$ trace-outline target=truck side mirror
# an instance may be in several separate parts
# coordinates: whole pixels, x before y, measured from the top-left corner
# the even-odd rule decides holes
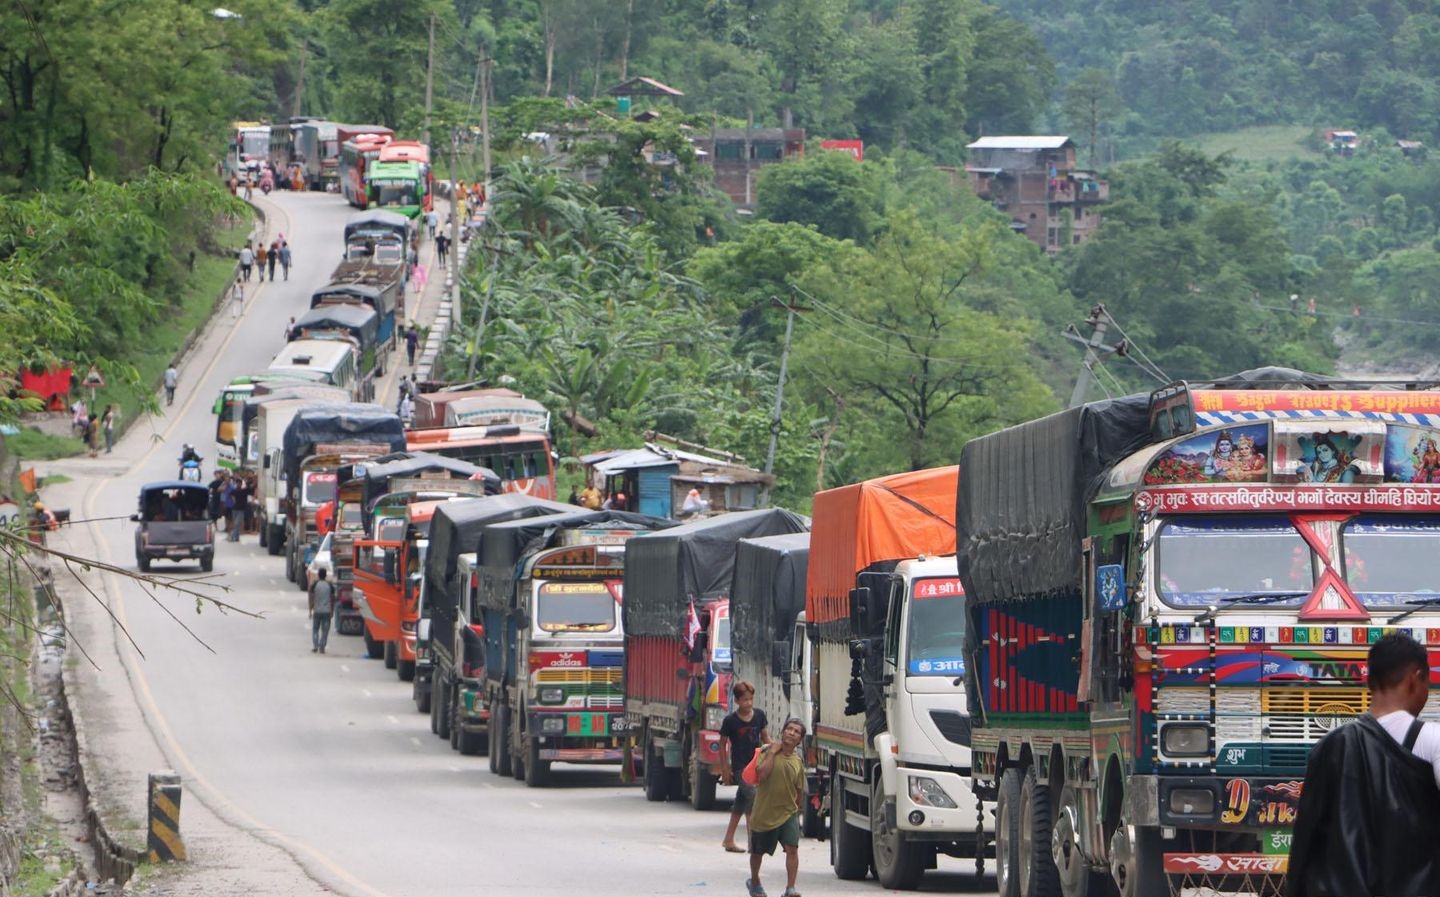
[[[789,667],[792,645],[789,640],[772,642],[771,674],[788,684],[791,671]]]
[[[863,633],[866,629],[866,622],[870,618],[871,590],[865,586],[850,590],[849,595],[850,623],[851,633]]]
[[[850,658],[853,660],[864,660],[869,657],[870,649],[870,640],[861,638],[850,640],[848,646]]]
[[[263,469],[269,470],[271,466],[271,457],[267,455],[263,459]]]
[[[428,642],[430,639],[430,628],[431,620],[428,618],[423,618],[417,622],[417,641]]]

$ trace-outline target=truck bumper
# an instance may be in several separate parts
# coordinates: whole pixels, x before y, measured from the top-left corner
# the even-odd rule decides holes
[[[628,730],[623,713],[606,711],[530,711],[527,721],[527,732],[546,738],[571,738],[606,739],[627,737]]]
[[[983,825],[985,831],[993,831],[993,816],[980,812],[978,802],[970,788],[968,777],[953,772],[902,767],[897,770],[896,825],[899,830],[936,834],[946,832],[974,836],[978,822]],[[950,807],[934,805],[945,801],[934,791],[937,787],[956,806]],[[912,787],[912,779],[918,781],[922,787]],[[925,800],[927,792],[933,800]]]
[[[624,761],[625,747],[582,748],[550,747],[542,745],[538,750],[539,759],[577,763],[616,763]]]
[[[1287,829],[1293,827],[1303,781],[1296,777],[1224,776],[1164,776],[1133,776],[1127,788],[1125,818],[1135,825],[1223,831]]]

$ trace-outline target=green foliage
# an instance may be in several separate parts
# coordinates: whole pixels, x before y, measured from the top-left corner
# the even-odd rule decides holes
[[[762,171],[758,187],[759,203],[757,211],[760,216],[774,222],[796,222],[812,226],[825,236],[867,244],[881,224],[883,210],[879,184],[871,169],[842,153],[820,152],[793,163],[768,167]]]

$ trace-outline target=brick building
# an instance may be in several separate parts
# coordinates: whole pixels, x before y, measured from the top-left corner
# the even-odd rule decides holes
[[[748,208],[756,204],[756,183],[761,169],[766,166],[801,157],[804,152],[805,130],[800,128],[712,128],[708,134],[697,134],[693,141],[702,161],[714,169],[716,186],[728,195],[737,206]]]
[[[1108,200],[1109,184],[1095,177],[1094,172],[1077,168],[1075,143],[1067,136],[989,136],[969,144],[970,160],[965,168],[972,188],[979,197],[991,201],[996,208],[1010,215],[1012,227],[1053,255],[1066,245],[1078,245],[1094,233],[1101,223],[1099,204]]]

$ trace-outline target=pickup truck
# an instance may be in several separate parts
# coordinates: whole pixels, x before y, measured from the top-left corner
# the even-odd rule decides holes
[[[175,480],[154,482],[142,486],[139,494],[138,509],[131,519],[139,524],[135,537],[137,568],[147,573],[153,560],[183,561],[198,559],[203,572],[212,572],[214,555],[214,530],[207,513],[209,492],[205,485],[192,482]]]

